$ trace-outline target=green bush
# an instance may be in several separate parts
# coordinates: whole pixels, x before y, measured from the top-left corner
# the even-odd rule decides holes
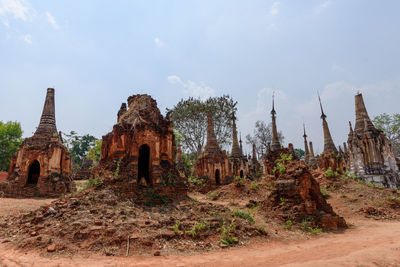
[[[238,242],[238,238],[234,236],[234,235],[236,231],[236,227],[233,219],[230,224],[231,225],[226,226],[225,220],[221,228],[221,232],[220,241],[221,243],[226,245],[230,245],[234,244]]]
[[[176,220],[176,222],[174,226],[173,227],[173,231],[176,233],[180,232],[179,231],[180,220]]]
[[[254,181],[252,182],[251,183],[250,189],[252,189],[250,190],[257,191],[259,188],[259,183],[255,181]]]
[[[291,220],[287,220],[285,223],[285,227],[287,230],[291,230],[292,226],[292,221]]]
[[[218,192],[216,191],[214,191],[210,193],[211,200],[215,201],[216,200],[218,199]]]
[[[281,153],[280,156],[282,161],[292,161],[293,157],[293,156],[294,155],[290,154]]]
[[[247,220],[252,224],[255,224],[254,218],[255,216],[255,214],[251,215],[249,210],[246,212],[240,211],[239,209],[235,209],[233,213],[235,217],[236,216]]]
[[[244,185],[243,182],[244,178],[242,178],[239,176],[234,176],[234,183],[236,187],[242,187]]]
[[[320,190],[320,191],[323,196],[324,197],[325,197],[329,196],[329,192],[328,194],[326,186],[322,186]]]
[[[327,178],[335,178],[339,176],[339,172],[337,171],[333,171],[330,166],[325,173],[324,176]]]
[[[205,229],[206,227],[206,226],[204,221],[200,223],[196,222],[195,223],[193,226],[191,230],[187,231],[184,232],[187,234],[192,235],[192,237],[193,237],[197,236],[200,232],[201,231]]]

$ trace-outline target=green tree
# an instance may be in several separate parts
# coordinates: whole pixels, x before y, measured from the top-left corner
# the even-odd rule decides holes
[[[0,171],[9,171],[10,160],[13,155],[18,149],[23,140],[22,135],[22,131],[21,126],[19,122],[10,122],[4,123],[0,121]]]
[[[183,101],[183,99],[174,106],[171,110],[167,109],[168,118],[173,122],[174,130],[179,133],[179,138],[183,151],[188,151],[197,155],[201,152],[206,142],[207,132],[207,120],[206,115],[208,111],[213,115],[214,129],[219,145],[223,147],[231,144],[232,134],[232,114],[237,110],[236,106],[237,104],[228,94],[220,97],[211,97],[204,101],[191,97]]]
[[[102,139],[97,139],[94,146],[90,148],[87,154],[86,158],[92,160],[99,163],[101,155]]]
[[[268,146],[272,141],[272,123],[267,124],[266,122],[259,120],[255,122],[255,129],[254,127],[253,135],[248,134],[246,137],[246,144],[251,145],[255,144],[256,146],[256,153],[257,153],[259,157],[268,150]],[[278,138],[281,144],[282,145],[283,145],[284,139],[282,132],[278,132]]]
[[[300,159],[304,157],[305,155],[305,151],[301,149],[297,148],[295,150],[294,148],[295,155]]]
[[[64,137],[63,139],[65,144],[69,150],[71,154],[73,162],[76,164],[81,165],[82,161],[86,156],[90,148],[94,147],[95,146],[95,142],[97,139],[95,137],[88,134],[81,136],[80,136],[74,131],[72,131],[68,134],[64,134],[63,133]]]
[[[394,152],[397,156],[400,155],[400,114],[396,113],[392,115],[391,115],[384,113],[373,118],[373,122],[376,128],[377,128],[383,131],[390,142],[392,146]]]

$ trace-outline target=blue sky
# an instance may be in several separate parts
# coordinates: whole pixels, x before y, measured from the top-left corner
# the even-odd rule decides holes
[[[242,136],[251,133],[256,119],[270,121],[271,95],[275,89],[278,128],[286,136],[286,143],[291,142],[298,147],[303,147],[302,124],[306,124],[309,137],[315,144],[316,150],[321,152],[323,143],[320,115],[316,91],[320,92],[336,146],[347,140],[349,120],[354,121],[354,95],[359,89],[362,93],[371,117],[384,112],[389,113],[399,112],[398,103],[400,96],[400,15],[400,1],[339,0],[287,1],[102,1],[0,0],[0,121],[21,121],[25,136],[30,136],[38,124],[47,87],[56,87],[56,113],[58,129],[67,132],[74,130],[81,134],[88,133],[100,137],[111,130],[121,103],[130,95],[138,93],[149,93],[156,99],[162,112],[187,96],[204,97],[229,94],[238,101],[238,123]]]

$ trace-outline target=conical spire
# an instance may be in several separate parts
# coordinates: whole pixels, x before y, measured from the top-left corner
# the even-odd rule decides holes
[[[335,146],[329,129],[328,124],[326,120],[326,116],[323,110],[322,103],[318,92],[318,96],[321,110],[321,118],[323,121],[324,142],[324,149],[323,154],[334,153],[338,153],[338,152]]]
[[[232,147],[231,156],[235,157],[239,157],[241,156],[240,149],[238,141],[237,131],[236,124],[236,118],[234,114],[233,114],[232,118],[232,122],[233,138]]]
[[[58,133],[57,130],[56,126],[55,113],[55,99],[54,101],[55,90],[52,88],[48,88],[46,97],[39,126],[38,127],[35,133],[35,135],[42,135],[51,136]]]
[[[276,112],[274,106],[274,94],[273,92],[272,107],[271,113],[272,121],[272,140],[271,149],[272,151],[279,150],[281,147],[278,136],[276,121]]]
[[[255,164],[257,163],[256,146],[255,143],[253,143],[252,146],[252,163]]]
[[[207,113],[207,141],[206,145],[205,150],[207,153],[212,153],[216,151],[220,151],[220,149],[216,139],[216,136],[214,131],[213,120],[212,115],[209,113]]]
[[[304,140],[305,152],[305,156],[304,158],[305,162],[308,162],[309,158],[310,155],[308,146],[307,137],[305,128],[305,124],[303,124],[303,128],[304,132],[303,136]]]
[[[245,155],[243,153],[243,148],[242,144],[241,133],[240,136],[239,143],[241,156]]]
[[[309,144],[310,150],[310,157],[313,158],[315,157],[313,146],[313,144],[310,140]]]
[[[356,122],[354,130],[358,133],[364,131],[365,127],[365,120],[367,124],[367,129],[375,129],[375,128],[369,116],[364,103],[363,97],[361,93],[358,93],[355,97],[355,106],[356,118]]]

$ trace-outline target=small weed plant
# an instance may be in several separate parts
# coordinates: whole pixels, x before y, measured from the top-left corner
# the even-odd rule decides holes
[[[339,172],[337,171],[333,171],[330,166],[326,171],[324,175],[327,178],[335,178],[339,176]]]
[[[292,221],[291,220],[287,220],[285,223],[285,227],[287,230],[291,230],[292,226]]]
[[[235,222],[234,218],[228,226],[227,226],[224,220],[221,230],[220,242],[225,245],[230,245],[238,243],[238,239],[235,235],[236,229]]]
[[[248,220],[250,223],[254,225],[255,223],[254,219],[255,215],[255,214],[252,215],[249,210],[246,212],[242,211],[238,209],[235,209],[233,213],[234,215],[235,216]]]

